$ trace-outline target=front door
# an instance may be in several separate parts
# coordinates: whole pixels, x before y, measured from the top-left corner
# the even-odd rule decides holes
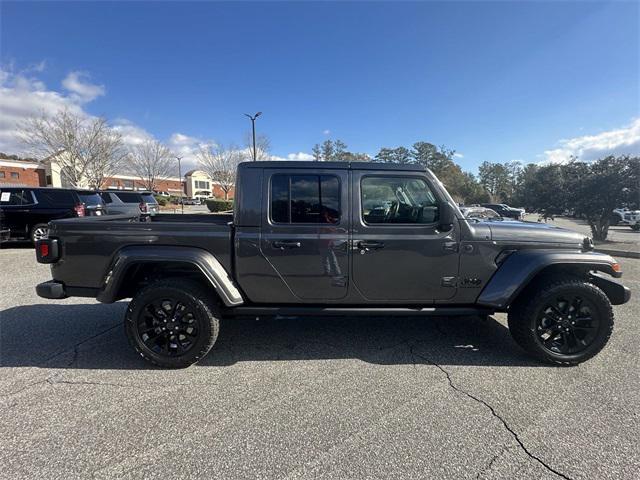
[[[459,232],[457,223],[447,231],[441,231],[438,220],[438,202],[446,199],[438,198],[438,190],[433,187],[426,175],[395,172],[354,171],[352,192],[353,220],[352,247],[353,286],[369,301],[382,302],[425,303],[451,298],[456,292],[456,278],[459,264],[458,251]]]
[[[288,170],[266,169],[264,179],[269,211],[262,221],[260,246],[262,254],[276,272],[282,285],[296,298],[309,302],[340,299],[347,295],[349,278],[348,185],[348,170],[333,170],[329,173],[324,173],[320,169],[316,174],[309,170]]]

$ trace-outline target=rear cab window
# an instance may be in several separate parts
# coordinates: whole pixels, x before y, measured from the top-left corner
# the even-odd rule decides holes
[[[337,176],[331,175],[305,174],[275,174],[271,177],[270,198],[270,218],[273,223],[284,224],[339,224],[341,214],[340,199],[340,182]]]

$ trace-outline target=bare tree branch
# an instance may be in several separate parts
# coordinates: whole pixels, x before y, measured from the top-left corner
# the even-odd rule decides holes
[[[235,184],[236,172],[238,164],[244,160],[242,151],[236,146],[232,145],[225,147],[222,145],[214,145],[214,146],[201,148],[197,155],[199,166],[213,181],[218,183],[223,192],[227,201],[229,192]]]
[[[151,191],[155,190],[157,181],[169,177],[174,169],[173,158],[171,151],[163,144],[156,140],[149,140],[132,148],[127,158],[127,164],[134,174],[138,176],[144,184],[145,188]]]

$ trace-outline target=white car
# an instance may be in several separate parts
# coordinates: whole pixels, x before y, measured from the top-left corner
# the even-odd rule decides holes
[[[640,210],[630,210],[626,208],[613,209],[612,221],[611,224],[614,225],[626,225],[630,226],[634,230],[640,230]]]

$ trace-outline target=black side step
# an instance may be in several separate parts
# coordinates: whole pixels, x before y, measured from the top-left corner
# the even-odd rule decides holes
[[[312,307],[301,307],[295,306],[279,307],[257,306],[240,306],[224,309],[222,313],[226,316],[284,316],[288,317],[305,316],[462,316],[491,315],[496,311],[481,307],[418,307],[414,308],[390,307],[328,307],[324,306]]]

